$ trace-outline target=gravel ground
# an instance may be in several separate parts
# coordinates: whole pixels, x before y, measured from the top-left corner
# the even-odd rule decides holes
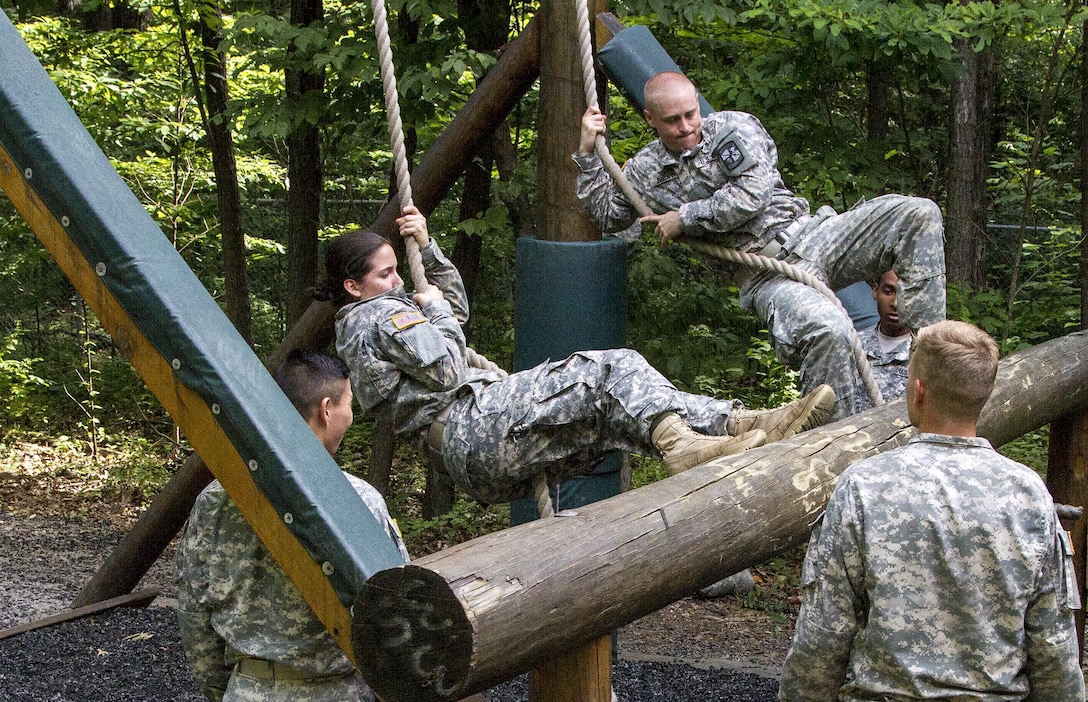
[[[173,610],[169,552],[156,565],[137,587],[162,587],[165,593],[150,608],[121,609],[0,639],[0,699],[13,701],[98,702],[102,701],[201,700],[184,659]],[[613,682],[618,699],[636,702],[667,700],[674,702],[771,702],[777,695],[776,669],[788,643],[790,628],[724,600],[707,601],[686,599],[619,631],[620,659],[613,668]],[[116,519],[81,516],[31,516],[0,511],[0,630],[62,612],[124,534],[125,525]],[[490,702],[522,702],[527,699],[526,675],[484,693]]]

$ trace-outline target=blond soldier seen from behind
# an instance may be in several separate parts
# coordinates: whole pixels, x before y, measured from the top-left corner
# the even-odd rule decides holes
[[[993,388],[998,359],[997,343],[982,331],[964,322],[946,321],[920,330],[911,356],[906,392],[907,415],[920,432],[905,446],[854,464],[841,475],[825,512],[811,539],[802,572],[802,604],[792,647],[786,659],[780,689],[781,701],[942,700],[1029,700],[1037,702],[1083,702],[1084,692],[1073,613],[1080,605],[1068,536],[1059,524],[1051,497],[1036,472],[997,453],[976,431],[978,417]]]

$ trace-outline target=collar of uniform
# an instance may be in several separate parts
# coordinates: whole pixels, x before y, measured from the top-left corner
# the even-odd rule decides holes
[[[993,450],[992,446],[988,440],[982,437],[973,437],[953,436],[941,434],[929,433],[920,433],[910,438],[909,443],[927,443],[945,445],[952,447],[965,448],[983,448]]]

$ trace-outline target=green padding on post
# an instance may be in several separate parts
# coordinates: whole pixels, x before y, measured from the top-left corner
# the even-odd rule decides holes
[[[623,91],[640,112],[645,109],[644,86],[649,79],[658,73],[665,71],[683,72],[660,44],[648,28],[643,25],[635,25],[619,32],[602,47],[598,50],[598,57],[607,74]],[[700,95],[700,111],[704,117],[714,111],[710,104]]]
[[[514,364],[515,370],[523,370],[547,360],[560,360],[579,350],[617,348],[625,345],[627,310],[626,303],[627,243],[614,238],[596,242],[555,242],[521,237],[517,243],[517,280],[515,296],[515,333]],[[621,455],[615,454],[600,462],[592,474],[565,482],[558,487],[558,509],[573,508],[619,494]],[[525,499],[511,503],[511,521],[516,524],[537,519],[535,500]],[[553,502],[557,492],[553,486]]]
[[[179,381],[203,398],[242,459],[254,467],[253,480],[279,514],[292,514],[290,530],[318,563],[330,562],[334,568],[329,578],[340,600],[349,607],[365,580],[375,572],[403,564],[399,551],[258,359],[103,154],[4,13],[0,11],[0,141],[57,221],[64,222],[67,234],[143,334],[163,358],[172,363]]]

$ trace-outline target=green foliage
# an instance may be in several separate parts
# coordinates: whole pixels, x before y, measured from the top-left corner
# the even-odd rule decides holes
[[[34,368],[43,360],[39,358],[11,358],[17,348],[21,329],[17,328],[3,340],[0,349],[0,397],[6,397],[7,401],[0,410],[0,415],[7,426],[28,416],[34,407],[27,401],[31,394],[31,388],[49,388],[50,382],[34,373]]]

